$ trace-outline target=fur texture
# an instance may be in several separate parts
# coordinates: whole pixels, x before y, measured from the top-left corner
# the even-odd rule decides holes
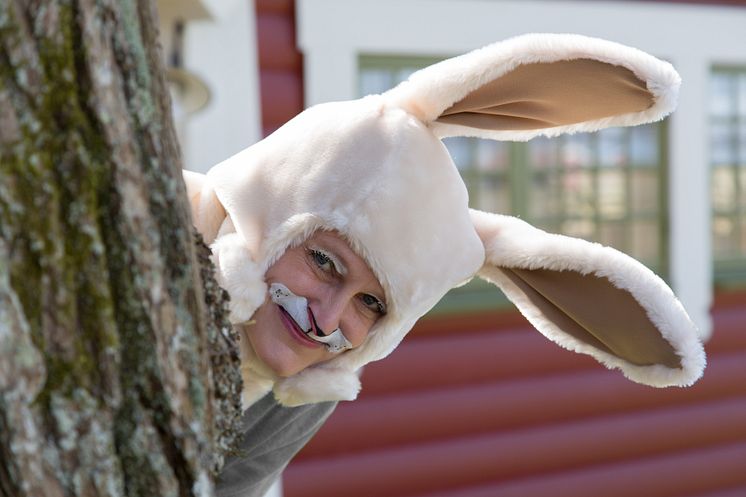
[[[657,387],[691,385],[702,375],[706,360],[696,328],[670,289],[658,276],[634,259],[612,248],[575,238],[544,232],[514,217],[491,214],[473,210],[472,215],[486,248],[486,264],[479,272],[479,276],[497,285],[541,333],[564,348],[592,356],[608,367],[620,369],[630,380]],[[608,279],[615,287],[628,291],[644,309],[663,337],[674,349],[681,360],[682,369],[670,368],[662,365],[638,366],[589,345],[568,334],[549,320],[499,268],[545,269],[592,274]]]
[[[240,340],[239,342],[241,362],[241,373],[243,382],[242,397],[242,402],[244,409],[246,409],[270,391],[279,379],[275,373],[269,368],[257,357],[248,341],[244,327],[251,326],[255,324],[240,324],[234,326],[238,328]]]
[[[253,257],[246,247],[241,237],[236,233],[230,233],[219,238],[211,247],[213,254],[213,262],[217,269],[216,277],[218,282],[230,295],[230,322],[236,324],[249,321],[256,310],[263,302],[267,294],[267,287],[263,277],[264,273],[257,264],[253,263]]]
[[[232,296],[232,319],[245,322],[263,300],[267,288],[262,275],[285,251],[320,229],[333,230],[344,236],[356,253],[365,259],[385,290],[388,313],[373,326],[363,345],[288,378],[278,378],[255,357],[250,349],[243,352],[246,363],[246,401],[250,402],[271,388],[284,405],[355,398],[360,388],[357,372],[367,363],[387,356],[400,342],[418,318],[428,311],[448,290],[469,280],[478,272],[499,285],[543,333],[567,348],[592,354],[609,366],[622,368],[630,378],[658,385],[691,383],[700,373],[705,360],[688,317],[666,286],[644,269],[617,255],[583,242],[555,238],[512,221],[496,222],[470,214],[466,187],[439,137],[451,134],[496,138],[527,139],[536,135],[599,129],[612,124],[631,125],[660,119],[673,109],[680,79],[671,66],[639,51],[608,42],[572,35],[530,35],[501,42],[414,73],[410,80],[384,94],[347,102],[326,103],[307,109],[264,140],[211,169],[202,181],[198,200],[192,204],[203,229],[218,230],[213,248],[220,281]],[[618,115],[611,118],[536,131],[487,133],[459,126],[452,128],[433,122],[443,111],[467,94],[523,63],[588,58],[625,66],[646,83],[654,104],[646,111]],[[497,267],[504,264],[520,267],[553,267],[601,273],[645,303],[649,315],[681,355],[686,373],[681,376],[654,366],[640,370],[587,349],[547,323],[525,303],[523,296],[506,282]],[[484,231],[496,231],[496,236],[485,238]],[[485,239],[490,265],[485,266]]]
[[[206,180],[206,176],[200,173],[184,170],[183,175],[187,189],[187,193],[190,203],[192,214],[194,224],[203,237],[204,242],[209,245],[216,239],[220,227],[226,219],[227,215],[216,195],[210,183]]]
[[[412,74],[409,79],[387,94],[389,98],[429,124],[438,137],[459,136],[470,136],[502,140],[525,141],[540,135],[552,137],[560,134],[599,130],[611,126],[631,126],[660,120],[673,111],[676,105],[681,78],[671,65],[637,49],[605,40],[570,34],[530,34],[512,38],[454,58],[448,59]],[[510,130],[498,131],[470,128],[463,126],[434,122],[442,112],[471,92],[507,73],[519,65],[540,62],[551,62],[575,59],[591,59],[625,67],[646,83],[648,89],[654,97],[654,105],[645,111],[631,113],[570,125],[536,130],[520,131]]]
[[[260,275],[289,247],[299,243],[319,228],[341,232],[356,252],[364,258],[384,288],[388,312],[372,329],[363,345],[292,377],[278,380],[275,392],[283,392],[282,399],[346,400],[357,395],[358,383],[350,380],[363,365],[389,355],[418,318],[430,309],[448,289],[471,277],[482,264],[484,250],[468,215],[468,195],[444,145],[420,122],[399,109],[387,107],[379,96],[350,102],[324,104],[305,111],[263,141],[214,168],[207,175],[248,251],[246,259],[255,261]],[[228,274],[236,269],[221,270],[226,281],[247,284],[245,279]],[[429,200],[413,193],[424,188],[439,195]],[[455,254],[449,242],[455,236],[463,242]],[[339,378],[338,386],[329,389],[330,370]],[[319,382],[309,381],[318,370]],[[443,269],[433,274],[433,264]],[[216,259],[222,264],[222,251]],[[407,211],[417,220],[403,215]]]
[[[284,380],[277,383],[274,388],[275,398],[282,404],[288,406],[295,406],[327,400],[354,400],[357,396],[361,386],[357,372],[324,366],[309,368],[296,374],[291,381]]]

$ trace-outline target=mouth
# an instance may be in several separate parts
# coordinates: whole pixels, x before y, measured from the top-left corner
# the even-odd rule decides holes
[[[288,312],[281,306],[276,304],[279,311],[281,321],[291,336],[302,345],[307,347],[316,349],[323,346],[323,344],[315,341],[307,337],[305,333],[300,328]]]

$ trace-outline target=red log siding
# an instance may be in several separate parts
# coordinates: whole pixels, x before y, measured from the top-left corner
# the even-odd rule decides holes
[[[285,471],[284,487],[285,497],[367,497],[596,496],[694,497],[746,495],[746,333],[746,295],[719,295],[713,314],[715,325],[714,337],[707,345],[709,365],[704,378],[692,388],[656,389],[635,384],[589,359],[557,348],[525,324],[518,324],[516,316],[485,316],[458,328],[451,319],[452,333],[444,332],[441,322],[425,322],[387,359],[369,366],[363,375],[364,390],[358,402],[342,403],[328,423]]]
[[[295,12],[293,0],[256,0],[256,14],[260,79],[260,93],[263,135],[266,136],[303,110],[302,58],[295,40]]]
[[[663,3],[694,4],[716,6],[732,6],[737,7],[746,6],[746,0],[655,0],[655,1]],[[626,0],[628,1],[645,2],[649,2],[652,0]]]

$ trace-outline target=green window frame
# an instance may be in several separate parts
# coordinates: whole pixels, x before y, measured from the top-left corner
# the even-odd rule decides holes
[[[716,288],[746,287],[746,67],[715,66],[711,70],[709,115],[710,133],[710,150],[712,223],[713,278]]]
[[[605,243],[632,255],[665,278],[668,272],[667,159],[667,127],[665,122],[629,128],[611,128],[595,133],[581,133],[551,138],[538,137],[527,142],[502,142],[483,139],[455,137],[444,140],[469,190],[471,208],[517,216],[545,230]],[[437,62],[438,58],[364,55],[359,58],[359,94],[363,95],[384,91],[403,80],[416,69]],[[445,313],[487,310],[510,305],[502,293],[493,286],[479,279],[449,293],[432,312]]]

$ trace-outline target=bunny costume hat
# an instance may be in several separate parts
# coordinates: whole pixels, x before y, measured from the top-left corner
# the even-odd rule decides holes
[[[358,372],[363,365],[389,355],[421,316],[450,289],[478,276],[497,284],[541,333],[565,348],[593,356],[608,367],[620,369],[629,379],[654,386],[689,385],[701,376],[706,359],[694,325],[667,285],[644,266],[614,249],[578,239],[546,233],[516,218],[470,210],[466,188],[441,138],[448,136],[474,136],[505,140],[527,140],[535,136],[597,130],[612,125],[634,125],[659,120],[674,110],[680,79],[671,65],[637,50],[606,41],[574,35],[541,35],[516,37],[425,68],[389,92],[352,101],[321,104],[304,111],[267,138],[212,168],[206,176],[185,172],[196,225],[212,245],[219,281],[231,296],[231,318],[237,324],[248,320],[267,295],[263,274],[289,247],[299,244],[320,228],[339,232],[368,264],[386,292],[388,311],[373,327],[362,345],[284,379],[247,364],[245,404],[273,388],[277,400],[286,405],[355,398],[360,387]]]

